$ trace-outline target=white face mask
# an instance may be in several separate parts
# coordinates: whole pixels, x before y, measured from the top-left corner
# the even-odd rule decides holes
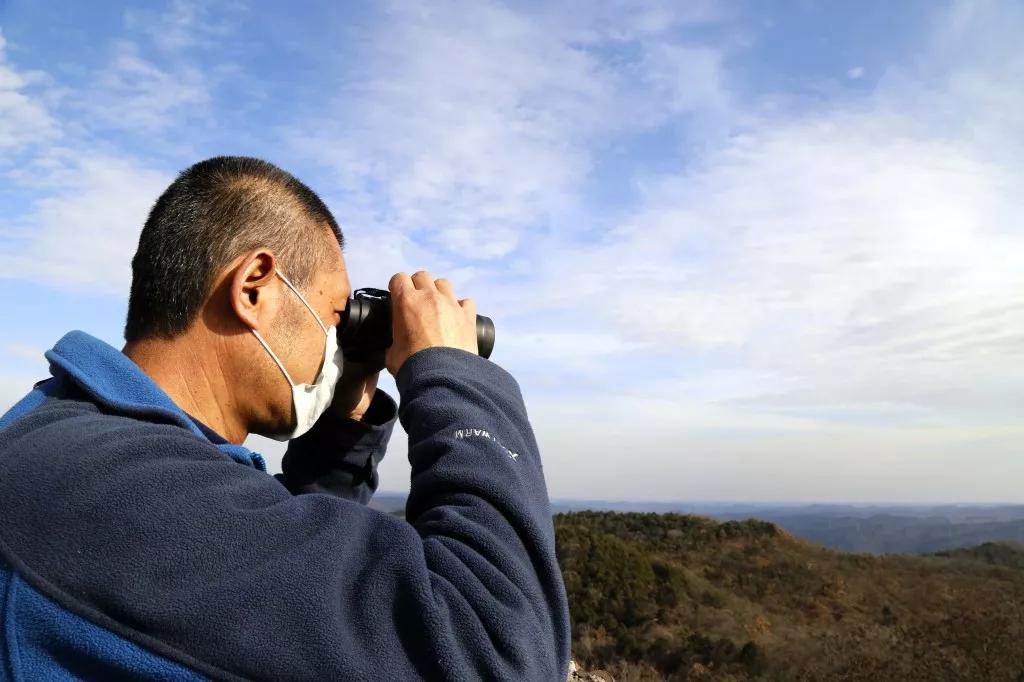
[[[266,436],[275,440],[285,441],[301,436],[311,428],[332,402],[335,388],[343,367],[343,352],[338,346],[335,328],[325,327],[319,317],[306,300],[285,276],[278,271],[278,275],[299,298],[309,311],[324,332],[326,337],[323,361],[320,372],[314,384],[295,384],[282,363],[255,329],[251,330],[282,371],[292,388],[292,400],[296,418],[295,428],[289,432],[283,432]]]

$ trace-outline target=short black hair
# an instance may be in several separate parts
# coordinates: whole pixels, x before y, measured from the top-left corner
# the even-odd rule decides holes
[[[324,227],[328,225],[343,250],[345,240],[333,216],[318,195],[292,175],[266,161],[251,157],[221,156],[201,161],[181,172],[156,201],[142,229],[137,250],[132,261],[132,280],[124,335],[127,342],[156,337],[170,339],[184,331],[200,311],[220,270],[240,255],[257,248],[269,248],[282,262],[284,272],[298,289],[305,290],[328,254],[323,247]]]

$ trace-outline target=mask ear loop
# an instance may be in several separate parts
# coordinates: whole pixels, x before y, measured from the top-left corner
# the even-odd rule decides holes
[[[323,323],[316,312],[291,282],[279,270],[275,270],[276,273],[296,295],[314,317],[318,324],[324,332],[326,337],[330,333],[327,327]]]
[[[325,337],[329,338],[330,332],[320,319],[316,312],[309,304],[304,297],[283,273],[278,270],[274,271],[299,299],[311,314],[325,333]],[[283,364],[256,329],[251,329],[253,333],[281,370],[292,388],[296,386]]]
[[[274,352],[270,348],[258,331],[252,328],[251,330],[258,340],[263,346],[281,370],[289,383],[294,389],[295,385],[286,369]]]

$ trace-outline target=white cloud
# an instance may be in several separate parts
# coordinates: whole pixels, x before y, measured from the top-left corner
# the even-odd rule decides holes
[[[23,361],[38,362],[42,362],[45,366],[44,350],[35,347],[20,343],[7,343],[4,348],[8,355]]]
[[[982,140],[1011,139],[999,100],[982,116],[951,71],[920,63],[886,75],[876,95],[798,114],[748,116],[741,133],[678,166],[687,170],[643,182],[641,207],[593,242],[581,242],[572,207],[597,145],[622,132],[652,129],[683,113],[732,112],[721,52],[671,42],[653,18],[646,29],[576,31],[588,41],[638,40],[636,60],[614,68],[562,38],[572,30],[539,28],[526,17],[488,8],[472,34],[442,11],[396,16],[393,31],[377,38],[404,48],[384,61],[394,69],[352,92],[345,103],[361,126],[339,130],[345,144],[310,141],[324,157],[337,154],[345,183],[367,182],[368,220],[357,227],[387,223],[390,236],[416,236],[416,227],[438,226],[431,244],[443,256],[446,237],[464,257],[491,238],[504,266],[475,285],[499,321],[497,359],[521,380],[547,455],[546,466],[554,494],[691,497],[821,497],[892,499],[960,492],[971,499],[1007,499],[1009,492],[972,473],[970,452],[985,438],[993,463],[1012,455],[1010,406],[1022,401],[1019,356],[1023,282],[1013,259],[1024,247],[1015,231],[1020,173],[990,153]],[[929,479],[934,491],[906,487],[941,460],[949,471]],[[445,234],[445,218],[459,213],[475,220]],[[956,128],[941,120],[952,104],[969,126]],[[615,453],[638,457],[632,479]],[[523,112],[532,113],[533,127],[518,124]],[[529,228],[551,220],[550,234]],[[540,77],[533,56],[551,70]]]
[[[674,21],[653,13],[613,39],[638,41],[638,57],[614,65],[600,56],[598,47],[611,39],[596,10],[566,18],[568,23],[549,22],[550,15],[515,12],[494,2],[472,3],[418,3],[395,6],[364,59],[371,65],[365,78],[344,87],[345,96],[332,107],[337,115],[292,133],[297,147],[335,169],[347,192],[346,211],[366,213],[374,223],[387,223],[448,256],[482,260],[506,257],[546,228],[555,217],[572,213],[592,163],[592,151],[618,132],[651,129],[683,111],[715,109],[727,101],[720,84],[721,64],[717,51],[671,43],[660,33]]]
[[[95,87],[80,104],[85,111],[102,125],[145,132],[158,132],[205,108],[209,101],[209,88],[206,77],[198,68],[187,65],[179,65],[172,69],[164,69],[141,56],[138,46],[130,42],[120,42],[115,46],[110,62],[96,74]]]
[[[1018,481],[1024,474],[1024,463],[1017,445],[1024,434],[1022,427],[960,426],[895,427],[821,422],[813,417],[743,414],[704,402],[629,393],[600,397],[580,403],[527,396],[527,405],[544,460],[546,476],[552,496],[618,499],[793,501],[1011,502],[1020,498]]]
[[[90,286],[94,292],[123,295],[130,281],[130,261],[149,208],[172,178],[133,152],[119,152],[112,139],[119,132],[162,133],[203,109],[210,100],[207,79],[198,69],[178,60],[165,69],[143,56],[137,43],[117,40],[110,49],[110,59],[95,71],[85,73],[79,86],[57,85],[47,73],[20,74],[4,62],[3,38],[0,34],[0,145],[36,145],[17,166],[5,171],[5,179],[22,190],[27,210],[6,213],[0,220],[2,278],[32,280],[63,287]],[[34,81],[46,86],[32,99],[22,92]],[[44,100],[57,103],[52,115],[43,104]],[[177,28],[197,28],[186,22]],[[40,145],[59,139],[60,144]]]
[[[665,116],[696,111],[712,112],[728,110],[729,104],[723,85],[722,53],[718,50],[705,47],[686,46],[663,42],[646,44],[638,75],[648,86],[648,95]]]
[[[394,6],[379,32],[368,37],[359,78],[339,84],[325,114],[295,123],[290,141],[337,174],[332,204],[349,235],[353,284],[384,286],[394,270],[426,266],[449,277],[499,322],[497,358],[522,382],[555,495],[822,499],[1013,498],[1012,473],[1021,473],[1015,407],[1024,403],[1024,270],[1020,269],[1024,139],[1024,56],[1014,47],[1024,20],[1014,6],[958,2],[934,29],[932,43],[913,63],[871,72],[873,94],[775,111],[735,99],[729,88],[729,52],[679,40],[679,28],[723,21],[722,3],[640,3],[629,0],[513,10],[493,2]],[[130,256],[147,209],[170,178],[143,163],[71,146],[36,159],[53,191],[16,225],[22,249],[0,255],[0,273],[124,293]],[[209,103],[210,81],[171,53],[202,45],[209,36],[175,32],[204,21],[189,5],[177,4],[163,19],[173,28],[150,36],[164,52],[155,55],[132,43],[117,46],[80,126],[157,132]],[[587,205],[604,199],[585,184],[601,156],[617,145],[629,149],[631,135],[699,126],[701,117],[734,133],[700,145],[701,156],[684,158],[669,144],[653,153],[674,173],[637,179],[622,169],[611,182],[639,183],[639,205],[605,218]],[[9,128],[20,145],[57,133],[35,128],[30,79],[0,62],[0,147]],[[392,449],[390,471],[408,478],[400,447]],[[7,129],[3,106],[27,113]],[[853,65],[846,77],[864,78],[868,68]],[[149,27],[139,14],[129,19],[138,31]]]
[[[96,292],[123,295],[130,283],[130,262],[138,241],[138,236],[152,203],[172,179],[167,174],[146,168],[129,159],[110,156],[90,156],[78,160],[68,173],[61,173],[61,188],[35,203],[32,212],[18,228],[19,248],[0,254],[0,275],[9,278],[21,278],[74,287],[89,286]]]
[[[1024,402],[1024,271],[1022,267],[1024,211],[1015,198],[1024,194],[1024,166],[1004,150],[1019,148],[1019,124],[1013,116],[1024,103],[1017,57],[997,60],[984,25],[969,31],[961,25],[957,34],[963,58],[953,65],[924,62],[891,75],[869,101],[827,106],[798,117],[765,116],[681,174],[652,178],[645,183],[643,206],[590,248],[566,242],[543,251],[559,255],[540,268],[546,276],[522,296],[536,307],[546,294],[548,317],[559,308],[601,320],[625,340],[645,343],[651,352],[675,352],[684,369],[662,364],[664,379],[643,382],[642,395],[692,395],[716,402],[729,402],[736,429],[745,429],[753,413],[800,414],[819,420],[918,425],[1013,424],[1013,406]],[[709,389],[693,359],[706,365],[735,368],[734,394]],[[949,434],[936,432],[934,446]]]
[[[404,226],[409,231],[429,231],[428,239],[470,257],[491,258],[507,254],[518,242],[518,227],[538,221],[564,201],[588,167],[587,153],[579,144],[580,130],[591,129],[608,93],[593,72],[598,66],[585,54],[568,49],[516,14],[489,4],[477,3],[459,9],[439,4],[417,10],[396,10],[387,35],[380,36],[371,61],[380,71],[338,107],[354,115],[355,128],[348,128],[341,142],[321,148],[322,139],[312,143],[335,160],[345,184],[380,181],[387,197],[381,208],[387,220]]]
[[[660,39],[675,29],[721,23],[733,15],[726,3],[709,0],[694,0],[684,3],[667,0],[569,0],[565,2],[547,3],[540,9],[540,22],[549,30],[560,34],[569,42],[586,44],[625,43],[650,39]]]
[[[38,79],[41,74],[29,73],[18,70],[8,63],[6,53],[6,40],[0,30],[0,151],[9,152],[18,150],[28,146],[52,141],[58,135],[58,126],[46,107],[40,100],[29,93],[34,81]]]
[[[148,10],[130,9],[125,12],[125,25],[128,29],[144,35],[163,51],[174,52],[201,47],[212,47],[232,33],[231,20],[223,17],[212,18],[209,6],[196,2],[185,0],[173,0],[163,12]],[[243,3],[235,2],[225,4],[218,8],[230,15],[245,9]]]
[[[42,373],[35,375],[25,373],[0,375],[0,416],[7,412],[7,410],[32,390],[33,385],[38,381],[49,377],[49,372],[43,371]]]
[[[971,156],[966,150],[940,140],[914,139],[912,122],[858,115],[838,115],[792,124],[769,125],[714,154],[695,172],[658,181],[647,190],[647,208],[609,236],[607,244],[589,255],[581,266],[590,271],[616,263],[641,264],[642,268],[619,269],[606,286],[647,288],[653,292],[642,305],[627,304],[623,292],[609,308],[625,329],[650,340],[702,350],[741,345],[756,336],[764,344],[776,333],[787,340],[777,351],[801,352],[841,338],[843,328],[877,323],[877,319],[939,304],[956,305],[954,317],[1015,303],[1020,295],[1012,286],[1021,280],[1010,256],[1020,244],[1008,225],[994,223],[1012,208],[1005,199],[1020,178]]]

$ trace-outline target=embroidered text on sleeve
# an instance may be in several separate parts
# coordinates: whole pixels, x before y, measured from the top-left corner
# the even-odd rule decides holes
[[[458,439],[473,438],[485,438],[490,440],[496,444],[501,448],[514,460],[518,459],[519,454],[511,450],[506,447],[486,430],[475,428],[466,428],[454,431],[454,437]]]

